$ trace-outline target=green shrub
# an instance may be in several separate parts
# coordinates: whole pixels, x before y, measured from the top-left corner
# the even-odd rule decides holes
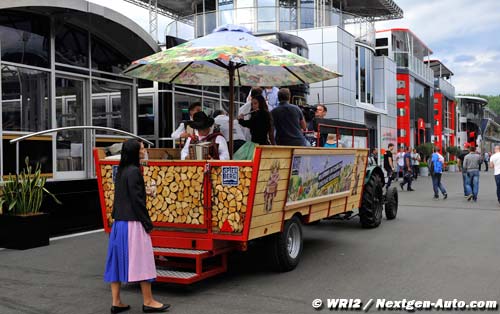
[[[428,167],[428,163],[426,162],[420,162],[419,165],[419,167]]]

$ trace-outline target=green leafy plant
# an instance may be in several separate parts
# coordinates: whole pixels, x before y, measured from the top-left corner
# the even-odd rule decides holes
[[[420,168],[428,167],[428,163],[426,162],[420,162],[419,165]]]
[[[434,145],[431,143],[425,143],[418,146],[417,147],[417,151],[423,156],[423,160],[426,161],[429,159],[433,152]]]
[[[458,157],[458,156],[461,152],[461,151],[460,147],[456,146],[450,146],[446,148],[446,152],[453,156]]]
[[[36,164],[34,169],[29,163],[29,158],[26,157],[25,162],[26,166],[20,174],[12,175],[9,174],[7,181],[3,183],[2,194],[0,197],[0,214],[15,215],[28,215],[38,213],[43,201],[44,193],[52,197],[56,203],[61,204],[54,194],[50,192],[45,188],[46,178],[41,175],[41,167],[39,163]],[[5,214],[3,211],[4,207],[6,209]]]
[[[457,165],[457,161],[455,160],[450,160],[452,161],[448,161],[447,164],[448,165]]]

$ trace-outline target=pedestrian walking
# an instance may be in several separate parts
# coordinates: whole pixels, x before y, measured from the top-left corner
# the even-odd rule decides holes
[[[412,167],[411,150],[412,149],[408,148],[406,153],[404,153],[403,158],[403,162],[404,162],[402,167],[403,173],[403,181],[400,185],[401,189],[404,190],[404,185],[407,185],[407,191],[414,191],[411,186],[413,176],[412,171]]]
[[[399,179],[399,175],[400,171],[403,171],[404,167],[404,162],[405,164],[404,158],[405,152],[404,147],[400,147],[395,159],[396,161],[396,181],[400,180]]]
[[[388,144],[388,148],[386,151],[384,155],[384,168],[387,174],[387,180],[386,189],[390,189],[389,188],[393,179],[394,173],[394,169],[393,156],[392,151],[394,147],[394,143],[390,143]]]
[[[476,203],[479,190],[479,183],[480,171],[479,169],[482,162],[480,154],[476,153],[476,149],[473,145],[469,149],[469,154],[465,156],[464,161],[464,168],[467,173],[466,182],[466,193],[468,202],[473,199]]]
[[[488,172],[488,168],[490,159],[490,155],[487,151],[486,153],[485,151],[483,159],[484,160],[485,168],[485,172]]]
[[[464,198],[467,198],[466,182],[467,178],[467,173],[464,168],[463,165],[465,156],[469,153],[469,149],[470,145],[468,143],[464,143],[464,148],[460,153],[458,157],[458,166],[462,174],[463,184]]]
[[[490,167],[494,169],[494,174],[496,185],[497,200],[498,200],[500,206],[500,145],[496,145],[494,151],[495,153],[491,156],[490,161]]]
[[[413,177],[416,181],[417,180],[419,171],[419,167],[421,159],[420,155],[414,147],[411,157],[412,155],[412,163]]]
[[[444,158],[439,152],[439,148],[435,147],[431,159],[432,181],[433,183],[434,199],[437,200],[439,199],[439,189],[443,195],[443,199],[447,199],[448,195],[445,187],[442,182],[442,174],[444,166]]]
[[[368,166],[377,166],[378,164],[377,153],[378,155],[377,148],[372,148],[368,158]]]
[[[171,305],[163,304],[153,298],[151,287],[151,283],[156,277],[156,270],[150,233],[153,229],[153,225],[146,208],[146,193],[144,181],[139,162],[144,156],[146,151],[142,143],[134,139],[125,142],[122,147],[121,158],[115,181],[115,199],[112,214],[114,221],[109,238],[109,243],[104,276],[104,281],[111,283],[112,300],[111,313],[120,313],[130,309],[130,305],[122,303],[120,295],[121,282],[140,282],[143,299],[142,311],[146,313],[165,312]]]

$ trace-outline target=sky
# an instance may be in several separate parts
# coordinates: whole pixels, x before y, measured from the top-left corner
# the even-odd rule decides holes
[[[500,0],[394,0],[395,3],[403,9],[404,19],[376,23],[376,29],[399,28],[410,28],[433,52],[431,59],[441,60],[454,74],[450,82],[455,86],[456,94],[470,93],[488,95],[500,95]]]
[[[500,0],[393,0],[404,10],[404,19],[376,23],[376,29],[399,28],[409,28],[434,52],[430,59],[440,59],[454,74],[450,82],[455,86],[457,94],[471,93],[489,95],[500,95],[500,40]],[[147,10],[121,0],[89,0],[102,5],[107,6],[127,16],[133,20],[147,31],[149,30],[149,18]],[[158,36],[163,42],[165,37],[165,29],[171,20],[163,16],[159,16]]]

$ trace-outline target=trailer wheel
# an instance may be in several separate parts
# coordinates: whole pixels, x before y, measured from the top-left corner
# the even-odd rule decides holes
[[[291,271],[298,265],[302,251],[303,243],[301,221],[296,217],[292,217],[290,220],[286,221],[283,232],[274,235],[271,241],[271,255],[274,268],[278,271],[283,272]]]
[[[365,185],[364,190],[362,197],[362,204],[359,213],[360,217],[360,221],[363,228],[374,228],[379,226],[381,222],[382,218],[383,204],[383,190],[381,178],[377,175],[373,174]]]
[[[396,187],[392,187],[387,191],[386,195],[385,214],[387,219],[390,220],[395,219],[397,214],[398,208],[398,194],[397,189]]]

